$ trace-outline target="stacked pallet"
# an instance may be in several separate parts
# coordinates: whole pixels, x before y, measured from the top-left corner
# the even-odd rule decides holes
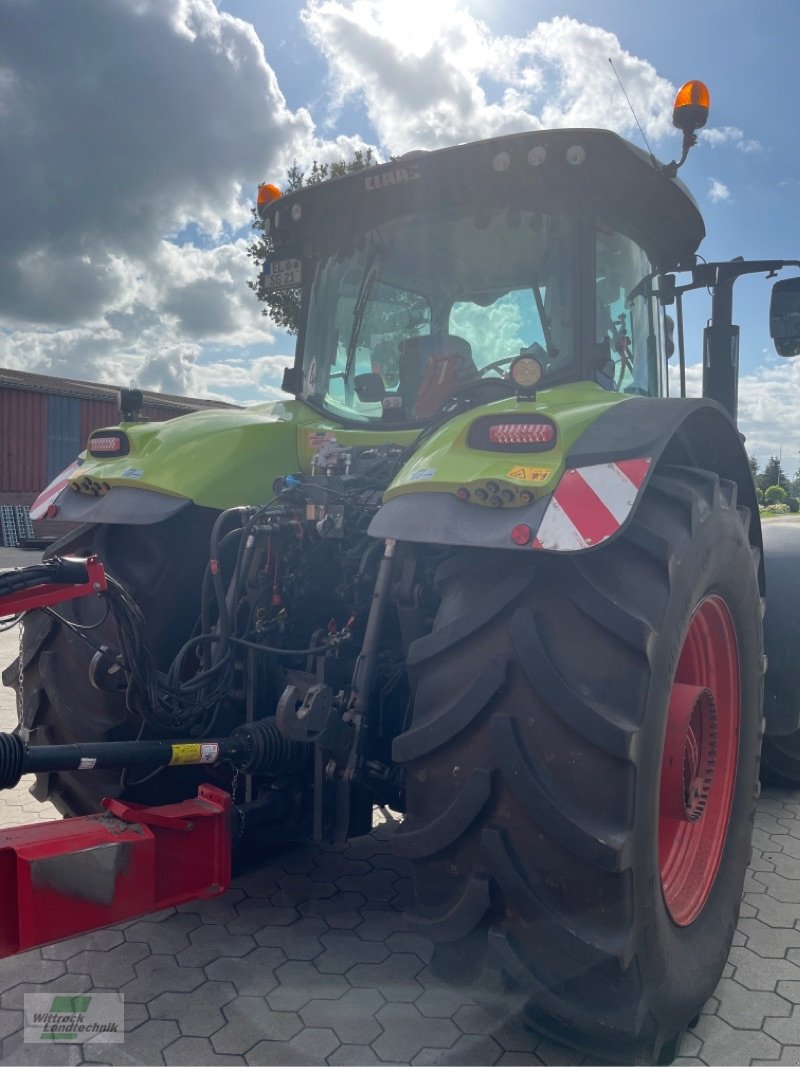
[[[34,537],[34,532],[29,512],[29,507],[22,505],[1,505],[0,510],[0,543],[7,548],[17,546],[20,542]]]

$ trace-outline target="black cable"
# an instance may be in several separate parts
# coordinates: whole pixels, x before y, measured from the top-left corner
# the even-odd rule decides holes
[[[97,644],[89,638],[88,638],[83,630],[75,626],[72,621],[58,615],[49,607],[43,607],[38,609],[48,614],[52,615],[69,628],[73,630],[77,636],[87,643],[96,653],[105,653],[103,646]],[[127,673],[127,669],[123,666],[123,670]]]
[[[103,624],[108,618],[110,611],[109,605],[107,601],[104,602],[104,612],[101,618],[96,622],[89,624],[83,624],[79,623],[74,620],[69,620],[62,616],[52,607],[47,607],[43,609],[49,614],[56,618],[60,622],[70,627],[76,631],[87,631],[95,629]]]
[[[224,654],[230,630],[230,621],[225,589],[219,559],[220,534],[223,526],[234,514],[240,518],[244,515],[249,513],[250,509],[246,507],[237,507],[222,512],[217,518],[213,526],[210,541],[210,565],[211,578],[218,609],[217,625],[220,633],[220,651]],[[241,554],[241,547],[242,541],[240,541],[240,551],[237,556]]]
[[[183,729],[196,734],[215,722],[232,688],[237,659],[230,650],[230,644],[277,657],[293,657],[324,653],[330,645],[325,641],[304,649],[289,649],[248,640],[252,615],[239,612],[252,553],[258,550],[257,535],[272,537],[281,533],[280,520],[289,518],[295,528],[298,523],[289,494],[303,493],[301,487],[287,489],[259,507],[231,508],[217,516],[210,539],[210,563],[204,573],[199,618],[194,633],[180,648],[164,674],[159,669],[150,642],[146,620],[138,604],[120,582],[108,574],[104,617],[93,624],[76,623],[53,611],[49,612],[97,652],[120,662],[128,683],[125,698],[127,709],[154,733],[167,736]],[[384,482],[371,482],[346,492],[314,482],[314,486],[337,498],[355,512],[374,513],[375,509],[356,497],[383,487]],[[118,656],[93,641],[88,634],[106,622],[110,615],[116,629]],[[232,569],[221,567],[220,556],[235,539],[238,543]],[[399,464],[401,457],[388,455],[383,466]],[[366,517],[354,518],[356,529],[366,522]],[[273,518],[273,523],[258,528],[265,518]],[[201,669],[197,670],[189,658],[194,655]],[[237,518],[240,525],[229,530],[230,523]],[[4,629],[17,624],[13,618]]]
[[[278,494],[269,501],[255,510],[243,530],[243,535],[239,543],[237,554],[232,576],[232,600],[234,604],[238,603],[241,595],[241,585],[244,553],[248,540],[252,534],[257,523],[279,499]],[[286,511],[282,509],[275,515],[284,515]]]
[[[281,656],[293,656],[308,655],[325,650],[328,646],[325,644],[318,645],[303,649],[287,649],[276,646],[268,646],[242,638],[231,638],[232,643],[270,654]]]
[[[210,632],[212,624],[211,619],[211,595],[213,590],[211,561],[204,570],[201,586],[201,603],[199,624],[201,633]],[[243,537],[244,531],[244,526],[230,531],[220,540],[215,552],[213,548],[211,552],[212,558],[217,559],[222,556],[223,551],[232,540]],[[210,658],[205,654],[206,650],[203,650],[202,665],[205,670],[211,666]]]

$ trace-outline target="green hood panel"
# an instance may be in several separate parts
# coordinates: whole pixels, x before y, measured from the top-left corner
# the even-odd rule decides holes
[[[297,405],[278,403],[252,409],[225,411],[198,411],[163,423],[126,423],[121,426],[130,444],[130,453],[123,457],[93,457],[87,453],[84,464],[71,482],[91,492],[90,482],[106,483],[112,491],[117,487],[140,488],[189,499],[201,506],[223,508],[242,503],[259,503],[269,499],[274,471],[296,469],[298,463],[295,424],[298,418]]]
[[[299,400],[286,400],[239,410],[199,411],[163,423],[126,423],[121,426],[131,447],[126,456],[93,457],[87,453],[83,464],[70,481],[88,497],[103,496],[117,488],[136,489],[191,501],[199,506],[222,509],[242,504],[261,504],[272,498],[274,478],[294,472],[309,473],[314,454],[322,443],[365,446],[389,443],[408,446],[419,436],[420,430],[394,430],[390,428],[351,429],[338,426]],[[408,493],[455,492],[461,487],[478,486],[488,479],[540,497],[550,493],[562,475],[566,453],[590,424],[611,407],[628,399],[586,381],[542,391],[534,400],[505,399],[467,411],[444,423],[423,442],[386,491],[385,500]],[[553,449],[537,453],[488,452],[467,445],[467,434],[474,421],[487,415],[526,414],[547,416],[556,426],[557,438]]]
[[[607,391],[592,382],[580,382],[541,391],[534,400],[504,399],[465,412],[448,421],[424,441],[385,492],[384,501],[409,493],[456,493],[460,489],[470,491],[473,503],[479,503],[474,494],[489,480],[516,492],[526,490],[536,498],[550,494],[563,474],[565,457],[577,440],[594,421],[612,407],[631,398]],[[469,432],[475,420],[492,414],[501,421],[505,415],[545,416],[556,425],[555,445],[547,451],[526,452],[486,451],[468,445]]]
[[[122,457],[94,457],[86,453],[83,464],[69,481],[88,496],[104,495],[118,487],[146,490],[191,501],[200,506],[222,509],[242,504],[262,504],[273,497],[272,484],[276,477],[294,472],[309,472],[314,452],[323,439],[343,445],[369,445],[392,441],[402,445],[410,443],[420,431],[379,431],[343,430],[298,400],[286,400],[239,410],[202,410],[162,423],[124,423],[121,427],[130,444],[130,453]]]

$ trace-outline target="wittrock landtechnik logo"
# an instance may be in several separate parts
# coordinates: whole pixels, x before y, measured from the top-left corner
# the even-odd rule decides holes
[[[122,1043],[124,1039],[124,1000],[116,991],[76,996],[44,994],[24,994],[24,1043],[52,1042],[81,1044],[86,1043]]]

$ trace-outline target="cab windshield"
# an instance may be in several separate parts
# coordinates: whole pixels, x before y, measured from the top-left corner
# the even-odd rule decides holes
[[[419,212],[392,219],[369,231],[348,248],[319,261],[311,285],[303,348],[303,395],[340,418],[363,422],[384,419],[415,424],[433,417],[450,397],[478,379],[501,376],[519,352],[532,351],[544,366],[546,384],[580,376],[575,333],[578,243],[576,221],[568,217],[515,208],[483,209],[459,212]]]

